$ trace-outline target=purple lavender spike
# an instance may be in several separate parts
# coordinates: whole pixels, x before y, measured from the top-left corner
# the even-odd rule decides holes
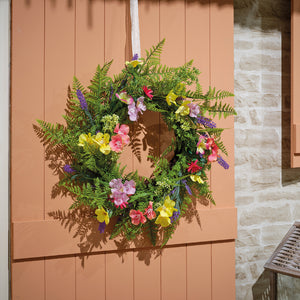
[[[76,93],[78,98],[80,102],[80,105],[82,109],[83,110],[87,111],[88,110],[88,106],[85,98],[81,91],[82,90],[77,89],[77,92]]]
[[[229,164],[219,155],[218,154],[217,161],[224,169],[228,169],[229,168]]]
[[[178,211],[174,211],[172,216],[170,217],[171,223],[175,222],[178,218],[180,214],[180,212]]]
[[[216,123],[211,120],[208,118],[202,117],[204,116],[199,116],[198,118],[197,116],[197,121],[198,123],[210,128],[216,128]]]
[[[63,168],[63,170],[67,173],[71,174],[72,173],[76,171],[68,164],[66,164]]]
[[[134,60],[138,60],[139,57],[137,53],[135,54],[134,55],[132,59],[132,62]]]
[[[104,222],[100,222],[99,225],[98,229],[100,233],[104,233],[106,227],[106,223]]]
[[[189,186],[188,185],[186,180],[182,180],[182,181],[184,184],[186,189],[190,196],[191,194],[192,196],[192,192]]]

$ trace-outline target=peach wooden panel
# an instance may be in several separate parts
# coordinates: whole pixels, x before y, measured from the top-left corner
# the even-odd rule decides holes
[[[228,90],[233,93],[234,89],[234,77],[233,70],[234,66],[233,61],[233,0],[221,0],[210,4],[210,40],[211,44],[210,51],[211,79],[211,86],[221,89]],[[223,133],[223,139],[230,157],[223,156],[225,160],[229,163],[230,167],[227,171],[216,163],[212,166],[211,179],[211,186],[217,206],[215,207],[230,207],[234,206],[234,133],[233,128],[234,126],[233,117],[229,117],[225,120],[223,119],[217,122],[218,127],[228,128]],[[233,99],[225,100],[233,105]]]
[[[23,300],[27,299],[34,300],[45,300],[44,293],[45,288],[44,267],[44,259],[35,261],[16,262],[12,264],[12,300]]]
[[[44,1],[37,0],[33,0],[29,2],[23,1],[12,1],[12,46],[11,59],[12,63],[11,70],[11,146],[11,211],[12,221],[16,220],[20,221],[22,220],[43,219],[44,213],[44,187],[43,148],[33,129],[33,124],[35,120],[44,118],[44,105],[43,103],[44,91]]]
[[[212,300],[230,300],[235,299],[235,241],[226,241],[228,242],[216,243],[212,243],[212,276],[211,280],[212,284]]]
[[[64,119],[60,116],[64,113],[66,106],[66,101],[68,94],[67,87],[72,83],[72,79],[74,75],[74,48],[75,38],[74,34],[75,8],[75,0],[65,1],[56,1],[46,0],[45,21],[45,119],[49,122],[53,123],[57,122],[62,123]],[[71,198],[62,197],[54,192],[54,186],[59,180],[58,176],[65,162],[58,157],[56,152],[46,153],[46,157],[49,156],[50,160],[46,160],[45,177],[45,219],[51,219],[48,213],[60,210],[68,210],[72,202]]]
[[[187,300],[206,299],[211,299],[211,258],[211,243],[206,244],[194,245],[188,245],[187,248]]]
[[[300,149],[299,151],[300,131],[296,129],[298,129],[300,125],[300,103],[299,99],[300,97],[300,87],[298,83],[300,76],[300,1],[294,0],[292,2],[291,36],[291,42],[292,40],[291,50],[292,54],[291,55],[291,70],[292,74],[291,79],[291,95],[292,99],[291,104],[291,167],[300,167]]]
[[[161,56],[161,60],[162,64],[173,66],[178,66],[185,63],[185,23],[185,1],[176,1],[172,2],[166,1],[160,1],[160,39],[166,38],[166,42],[164,48],[164,50]]]
[[[133,280],[134,276],[133,271],[133,250],[128,252],[122,252],[112,253],[106,254],[106,300],[112,300],[119,299],[130,300],[134,299],[133,286]]]
[[[76,235],[76,227],[65,228],[59,222],[50,220],[48,221],[22,222],[17,222],[13,224],[13,244],[14,242],[13,255],[13,259],[19,259],[81,253],[85,249],[79,247],[82,243],[80,236]],[[199,210],[198,213],[200,225],[195,218],[192,222],[182,219],[178,227],[168,245],[173,245],[187,243],[197,243],[202,242],[227,240],[236,238],[236,208],[223,208],[225,209]],[[118,250],[123,249],[150,247],[150,242],[146,242],[137,246],[133,243],[126,244],[119,247],[120,239],[102,241],[99,234],[99,242],[94,241],[95,245],[91,248],[88,248],[90,252]],[[97,224],[95,224],[94,232],[97,232]],[[35,243],[38,239],[38,244]]]
[[[82,256],[76,256],[76,300],[97,299],[105,299],[105,281],[106,283],[105,274],[105,254],[98,255]]]
[[[161,281],[160,271],[161,269],[161,249],[146,249],[144,250],[136,250],[133,252],[134,256],[133,258],[134,274],[134,299],[138,300],[139,299],[147,300],[160,299]]]
[[[71,300],[75,299],[75,257],[70,257],[66,258],[61,258],[45,259],[45,294],[46,295],[45,300]]]
[[[101,66],[104,64],[104,22],[105,18],[104,11],[104,0],[93,1],[87,0],[76,0],[76,41],[75,74],[84,86],[88,86],[98,64]]]
[[[161,265],[161,300],[167,300],[171,299],[176,300],[186,300],[186,263],[187,259],[186,246],[176,247],[166,248],[162,250]]]

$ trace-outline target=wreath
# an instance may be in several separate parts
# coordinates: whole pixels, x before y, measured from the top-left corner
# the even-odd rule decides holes
[[[215,204],[208,182],[207,172],[216,161],[227,170],[229,166],[219,153],[228,154],[221,139],[222,128],[217,128],[212,118],[216,115],[226,117],[236,113],[229,104],[222,104],[221,100],[226,97],[232,97],[232,93],[211,88],[204,94],[198,80],[199,70],[193,66],[191,61],[179,67],[170,67],[160,64],[160,56],[164,42],[163,40],[146,52],[146,58],[139,58],[136,54],[125,66],[121,73],[113,78],[107,75],[112,62],[105,63],[103,67],[98,66],[90,85],[86,90],[74,76],[73,86],[68,102],[65,118],[66,125],[54,124],[38,120],[44,139],[54,145],[60,145],[61,151],[67,151],[70,161],[63,167],[64,175],[59,184],[67,189],[74,197],[74,202],[70,209],[88,206],[93,210],[99,223],[99,232],[103,233],[113,217],[117,217],[111,233],[111,239],[122,233],[128,239],[133,239],[143,231],[147,232],[153,245],[157,242],[158,231],[163,230],[163,245],[167,243],[180,219],[188,209],[193,197],[203,196]],[[173,131],[175,138],[160,156],[148,156],[154,165],[153,174],[148,178],[141,176],[136,172],[126,173],[125,168],[120,166],[118,159],[124,147],[130,143],[132,131],[129,123],[136,123],[145,111],[159,112],[169,131]],[[195,87],[194,91],[187,89],[191,86]]]

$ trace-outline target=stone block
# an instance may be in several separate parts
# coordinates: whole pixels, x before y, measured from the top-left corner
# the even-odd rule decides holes
[[[238,207],[240,206],[247,205],[251,204],[255,202],[254,197],[255,196],[247,195],[248,194],[243,195],[239,195],[239,193],[236,193],[235,202]],[[242,190],[243,188],[241,185],[240,189]]]
[[[235,40],[234,43],[234,47],[235,51],[238,50],[247,50],[252,49],[254,45],[253,41],[243,40]]]
[[[280,187],[280,170],[272,169],[270,170],[261,170],[254,172],[250,180],[251,188],[255,191],[264,189],[272,187]]]
[[[238,237],[236,241],[236,246],[239,247],[246,247],[259,246],[260,242],[260,230],[258,229],[239,229],[238,232]]]
[[[263,124],[264,126],[277,127],[281,127],[281,112],[279,111],[265,111],[264,116]]]
[[[259,170],[269,169],[274,168],[280,168],[281,166],[281,156],[276,152],[266,154],[262,152],[252,152],[249,157],[252,169]],[[280,170],[277,171],[280,172]]]
[[[273,225],[269,225],[262,227],[262,244],[265,245],[274,245],[274,250],[278,245],[281,241],[292,225],[293,223],[291,215],[289,211],[290,207],[286,204],[284,211],[285,212],[278,212],[276,216],[274,216],[274,223]],[[284,221],[289,223],[281,224],[275,224],[281,221]],[[288,217],[286,219],[284,216],[285,213]],[[282,207],[280,210],[283,209]]]
[[[249,112],[249,113],[251,120],[251,124],[254,125],[262,125],[263,117],[263,112],[256,109],[251,109]]]
[[[240,73],[236,73],[235,76],[235,81],[234,86],[235,84],[235,90],[244,91],[250,91],[254,92],[254,91],[258,92],[260,89],[260,77],[259,75],[251,74]]]
[[[262,92],[267,93],[276,93],[280,94],[281,92],[281,77],[280,75],[266,74],[262,74]]]
[[[272,231],[273,234],[277,227],[272,230],[271,229],[272,226],[263,226],[265,224],[271,224],[281,222],[290,222],[292,217],[289,205],[276,205],[271,206],[259,206],[243,209],[240,206],[239,211],[239,224],[242,226],[251,226],[253,225],[258,226],[262,226],[262,230],[265,235],[264,237],[265,241],[265,245],[270,244],[270,240],[268,240],[267,236],[267,232]],[[278,230],[282,227],[278,226]]]

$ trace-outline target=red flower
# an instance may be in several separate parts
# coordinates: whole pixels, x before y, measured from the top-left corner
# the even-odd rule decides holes
[[[150,89],[148,89],[145,85],[143,88],[144,93],[145,91],[146,96],[150,98],[151,100],[153,98],[153,94],[152,96],[153,91]]]
[[[189,166],[188,171],[192,173],[195,173],[202,169],[203,168],[197,165],[198,160],[197,160],[193,162],[192,161],[189,165],[188,163]]]

